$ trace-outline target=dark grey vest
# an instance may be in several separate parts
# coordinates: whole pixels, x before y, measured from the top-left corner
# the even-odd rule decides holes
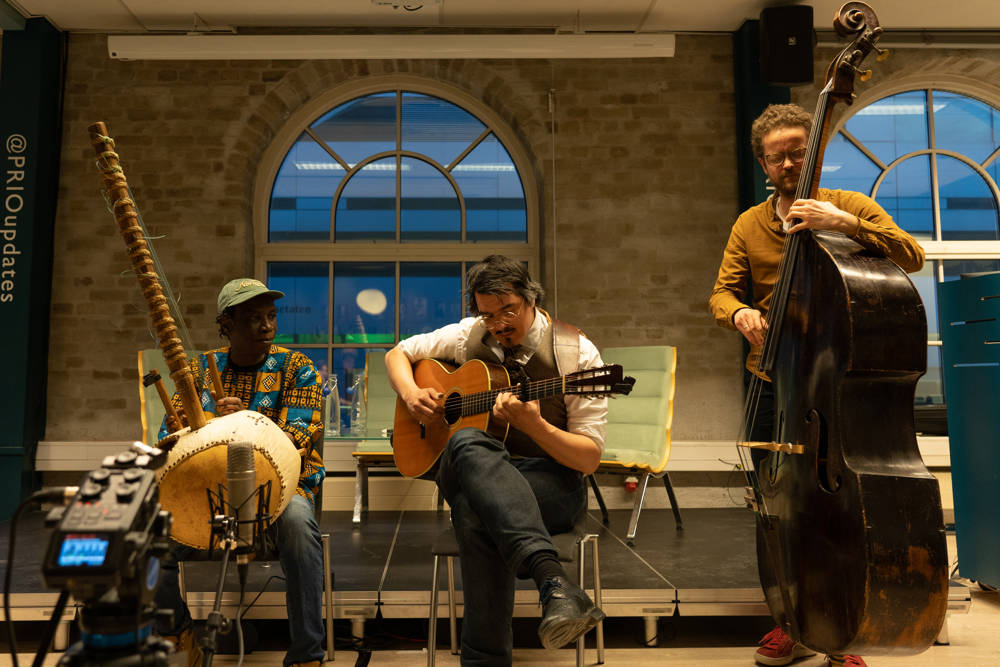
[[[537,316],[547,317],[551,324],[546,331],[537,349],[524,368],[529,378],[533,381],[557,377],[575,371],[579,357],[579,330],[575,327],[550,317],[545,311],[538,309]],[[467,344],[467,351],[470,359],[477,359],[497,364],[495,353],[485,344],[491,335],[482,322],[476,322],[470,332]],[[515,429],[510,429],[505,444],[511,456],[552,458],[525,434]],[[540,414],[546,421],[563,430],[567,428],[567,412],[564,397],[560,395],[540,400]]]

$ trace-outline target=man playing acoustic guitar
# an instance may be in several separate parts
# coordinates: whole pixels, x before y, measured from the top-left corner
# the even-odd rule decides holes
[[[492,415],[511,425],[505,443],[478,428],[461,428],[452,435],[439,459],[435,481],[449,504],[461,558],[465,606],[461,660],[463,665],[510,665],[512,658],[512,621],[515,577],[533,578],[539,590],[543,616],[538,633],[545,648],[557,648],[575,640],[606,616],[580,588],[567,579],[549,535],[570,531],[586,510],[587,497],[584,476],[598,467],[605,436],[607,401],[605,397],[567,395],[523,402],[513,392],[500,392],[492,407]],[[533,381],[602,366],[598,349],[578,330],[549,316],[535,305],[545,294],[519,261],[493,254],[469,269],[467,290],[470,311],[476,316],[402,341],[385,356],[389,380],[412,418],[422,422],[443,419],[442,394],[435,389],[417,386],[411,364],[426,357],[459,364],[475,359],[499,363]]]

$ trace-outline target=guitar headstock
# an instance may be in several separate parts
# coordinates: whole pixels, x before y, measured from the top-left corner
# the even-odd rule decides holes
[[[888,50],[881,49],[876,45],[883,32],[873,8],[863,2],[848,2],[842,6],[835,17],[833,26],[838,35],[842,37],[854,36],[851,44],[844,48],[828,69],[827,77],[830,96],[849,105],[854,101],[855,75],[866,82],[871,75],[871,70],[862,70],[861,65],[865,58],[874,50],[877,54],[880,61],[888,56]]]
[[[624,376],[622,366],[616,364],[612,364],[598,368],[579,371],[565,376],[565,394],[601,396],[610,396],[616,394],[626,395],[630,393],[635,383],[635,378]]]

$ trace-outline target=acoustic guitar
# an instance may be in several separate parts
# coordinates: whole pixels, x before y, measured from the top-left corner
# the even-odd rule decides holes
[[[567,394],[601,396],[616,394],[627,395],[636,381],[631,377],[624,377],[621,365],[608,365],[598,368],[583,370],[560,377],[524,382],[511,386],[509,373],[502,365],[476,360],[469,361],[457,368],[433,359],[422,359],[413,364],[414,378],[419,387],[435,389],[442,394],[443,413],[423,422],[414,419],[401,399],[397,398],[392,439],[395,464],[402,475],[409,477],[430,476],[451,435],[459,429],[470,427],[481,429],[504,442],[510,425],[491,414],[497,396],[502,392],[515,392],[520,400],[527,401]]]

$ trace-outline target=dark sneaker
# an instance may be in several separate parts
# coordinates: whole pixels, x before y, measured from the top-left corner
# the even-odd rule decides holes
[[[539,627],[538,634],[543,646],[548,649],[559,648],[576,640],[605,618],[604,612],[597,608],[586,593],[576,585],[561,576],[546,579],[540,591],[540,600],[543,610],[543,617]]]
[[[778,666],[787,665],[800,658],[814,655],[815,652],[799,643],[793,642],[787,634],[782,631],[780,627],[776,627],[759,641],[760,648],[756,652],[754,658],[757,663],[770,666]]]

